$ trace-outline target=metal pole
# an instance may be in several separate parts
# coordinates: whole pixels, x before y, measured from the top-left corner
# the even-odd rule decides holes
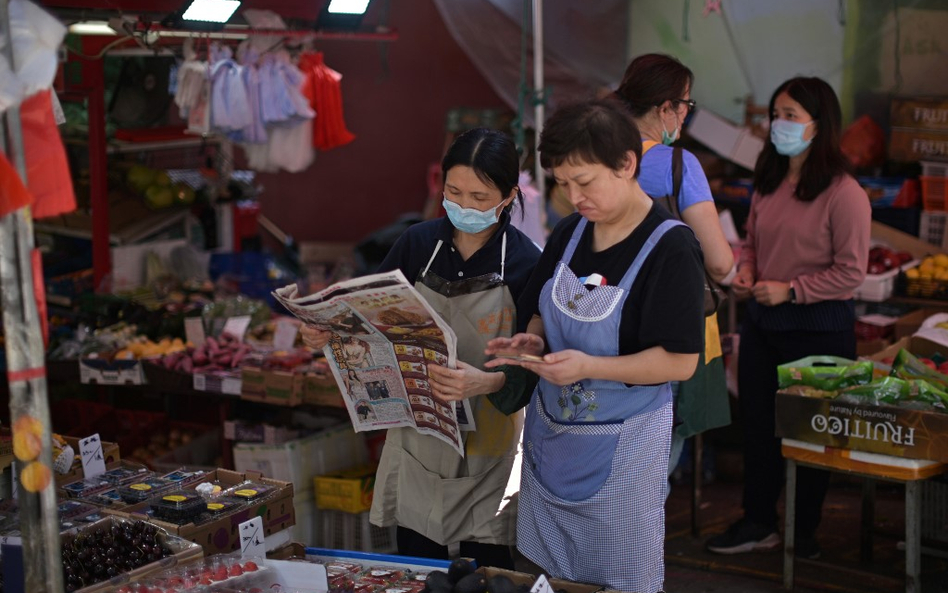
[[[543,0],[533,0],[533,39],[534,43],[533,52],[534,75],[535,129],[535,182],[542,200],[546,197],[544,172],[540,162],[538,148],[545,118],[544,63],[543,28]]]
[[[18,503],[22,538],[25,591],[60,593],[64,590],[59,534],[59,524],[52,467],[52,446],[45,371],[44,347],[33,289],[32,259],[33,243],[32,223],[28,209],[24,208],[0,218],[0,295],[3,308],[3,320],[14,446],[18,469]],[[5,134],[0,134],[0,150],[12,156],[22,181],[27,181],[22,132],[18,108],[10,108],[2,115],[6,119]],[[6,36],[5,53],[11,69],[15,72],[9,16],[9,0],[0,0],[0,36]],[[10,148],[7,150],[6,133],[10,135]]]

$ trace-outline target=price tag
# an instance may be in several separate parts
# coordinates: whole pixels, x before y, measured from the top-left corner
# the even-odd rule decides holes
[[[203,319],[200,317],[190,317],[185,319],[185,326],[186,340],[192,343],[195,347],[199,347],[204,343],[206,338],[204,328]]]
[[[241,546],[241,555],[245,558],[261,558],[266,556],[264,531],[262,523],[262,518],[258,516],[244,522],[239,525],[239,530]]]
[[[105,472],[106,468],[104,455],[99,434],[97,433],[79,441],[80,455],[85,478],[90,478],[95,477]]]
[[[240,396],[242,389],[242,379],[234,377],[224,377],[221,382],[221,393]]]
[[[251,316],[238,316],[234,317],[228,318],[221,332],[222,334],[227,333],[237,338],[242,341],[251,320]]]
[[[554,589],[552,588],[545,575],[541,574],[534,584],[530,589],[530,593],[554,593]]]
[[[201,391],[206,391],[206,379],[205,375],[201,374],[193,374],[193,389]]]
[[[282,319],[277,322],[274,334],[273,345],[275,350],[284,350],[282,351],[292,350],[299,330],[299,326],[290,320],[286,319]]]

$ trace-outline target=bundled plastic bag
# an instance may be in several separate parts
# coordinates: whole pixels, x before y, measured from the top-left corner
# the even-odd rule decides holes
[[[865,385],[856,386],[845,389],[838,395],[837,400],[861,405],[890,405],[914,409],[944,411],[948,398],[948,393],[936,387],[924,380],[904,380],[896,377],[890,376]]]
[[[873,363],[869,361],[855,361],[833,356],[811,356],[778,366],[778,387],[782,389],[795,385],[803,385],[825,391],[833,391],[857,385],[863,385],[873,380]]]

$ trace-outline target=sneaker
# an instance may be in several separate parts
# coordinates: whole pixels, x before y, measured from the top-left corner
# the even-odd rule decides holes
[[[764,551],[773,550],[779,547],[781,543],[780,536],[774,528],[752,522],[745,519],[741,519],[729,527],[726,532],[710,538],[705,545],[708,551],[721,554],[737,554],[755,551]]]
[[[819,558],[821,554],[821,549],[815,537],[800,538],[795,538],[794,549],[794,553],[796,557],[813,560],[815,560]]]

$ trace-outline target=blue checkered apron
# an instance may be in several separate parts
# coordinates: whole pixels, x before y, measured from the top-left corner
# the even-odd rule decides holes
[[[632,386],[605,380],[583,380],[568,386],[557,386],[541,379],[527,411],[518,525],[518,547],[523,554],[556,577],[604,585],[615,590],[652,593],[663,589],[664,493],[672,423],[671,391],[667,383],[655,386]],[[549,350],[577,349],[599,357],[619,355],[619,327],[623,305],[636,276],[656,244],[678,221],[666,221],[657,227],[617,286],[600,286],[588,291],[568,266],[587,222],[583,218],[574,232],[552,278],[544,286],[539,301]]]

